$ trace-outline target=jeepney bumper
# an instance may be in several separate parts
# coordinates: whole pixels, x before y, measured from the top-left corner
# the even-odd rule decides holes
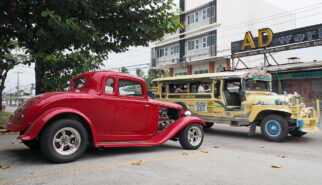
[[[297,125],[299,129],[299,131],[306,132],[312,132],[320,130],[320,126],[321,122],[320,118],[306,118],[302,119],[298,119],[297,121]]]

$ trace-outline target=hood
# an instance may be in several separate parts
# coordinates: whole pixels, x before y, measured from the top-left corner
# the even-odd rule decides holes
[[[295,102],[295,98],[300,96],[292,94],[289,94],[279,95],[273,92],[246,92],[247,100],[249,102],[252,104],[272,105],[287,105],[294,104]]]
[[[149,102],[153,103],[154,105],[163,106],[161,107],[166,107],[170,108],[183,110],[183,107],[180,105],[175,103],[171,103],[162,101],[155,100],[153,99],[149,99]]]

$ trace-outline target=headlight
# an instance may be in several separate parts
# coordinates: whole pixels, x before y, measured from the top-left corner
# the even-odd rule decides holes
[[[188,110],[184,112],[184,115],[187,116],[191,116],[192,112],[191,114],[191,111]]]

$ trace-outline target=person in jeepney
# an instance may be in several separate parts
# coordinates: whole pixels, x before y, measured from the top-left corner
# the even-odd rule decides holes
[[[202,81],[198,88],[198,93],[204,93],[205,91],[205,83],[203,82]]]
[[[179,87],[178,86],[175,90],[175,93],[187,93],[190,91],[188,89],[184,89],[184,88],[183,84],[180,84]]]

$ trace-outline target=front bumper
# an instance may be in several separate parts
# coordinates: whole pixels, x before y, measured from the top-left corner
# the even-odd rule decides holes
[[[312,132],[320,130],[320,120],[321,122],[320,118],[303,118],[305,119],[301,119],[297,120],[297,124],[299,128],[300,131],[305,132]]]

